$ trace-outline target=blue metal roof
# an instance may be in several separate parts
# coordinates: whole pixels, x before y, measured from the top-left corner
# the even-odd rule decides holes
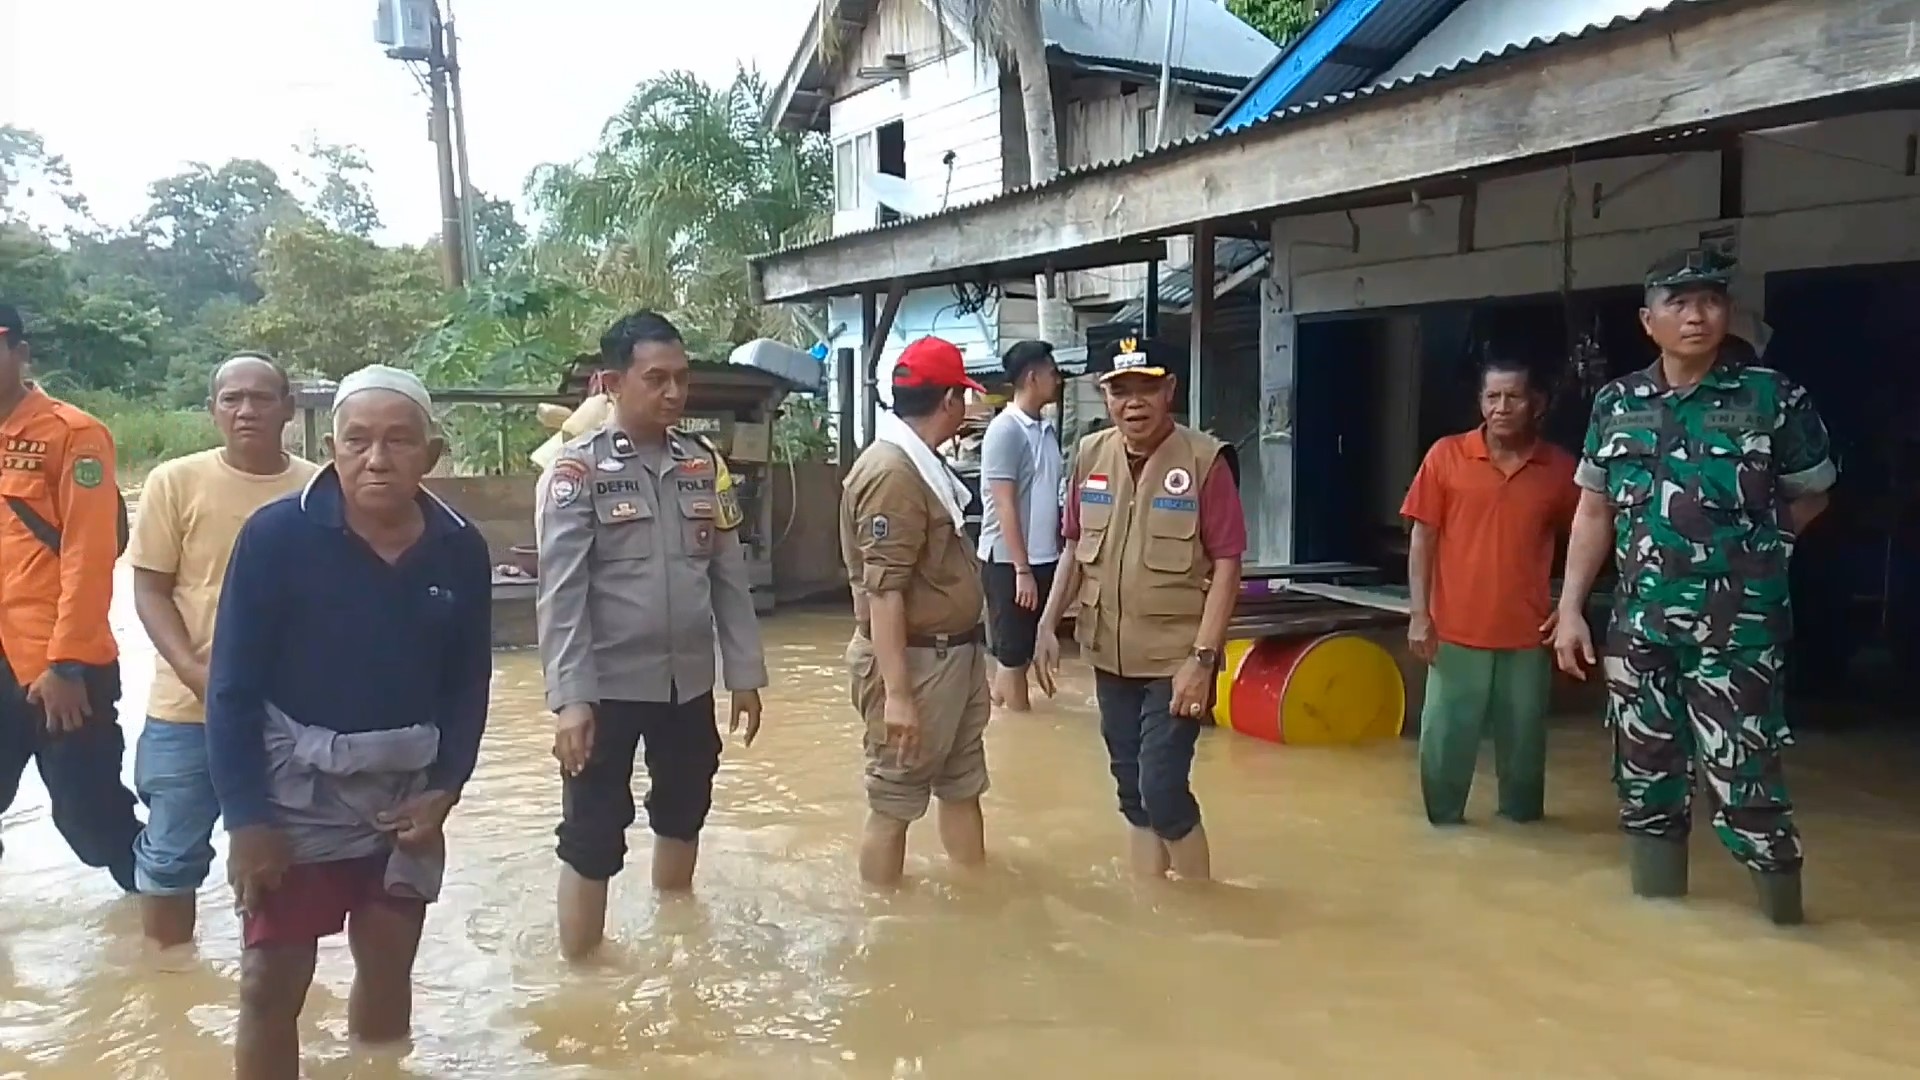
[[[1265,119],[1278,111],[1358,90],[1389,68],[1438,26],[1464,0],[1336,0],[1221,112],[1212,129],[1217,132],[1233,131]]]

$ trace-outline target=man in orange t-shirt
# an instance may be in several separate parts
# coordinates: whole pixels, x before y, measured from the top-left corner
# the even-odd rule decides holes
[[[1412,600],[1408,642],[1413,652],[1431,665],[1420,729],[1421,784],[1428,819],[1437,826],[1462,823],[1483,731],[1493,728],[1500,815],[1519,822],[1537,821],[1543,814],[1546,753],[1545,718],[1551,681],[1550,656],[1543,648],[1554,618],[1550,581],[1557,541],[1567,530],[1578,498],[1572,454],[1540,439],[1538,425],[1546,410],[1546,395],[1523,362],[1497,357],[1483,365],[1479,398],[1483,426],[1433,444],[1411,486],[1401,511],[1413,524],[1408,575]]]
[[[133,891],[133,842],[140,829],[132,794],[119,780],[124,744],[115,709],[121,692],[118,657],[108,618],[114,569],[124,520],[114,472],[114,443],[105,426],[82,410],[52,398],[24,377],[31,353],[19,312],[0,303],[0,626],[0,813],[9,808],[26,765],[35,758],[50,796],[52,822],[85,865],[108,869],[124,890]]]

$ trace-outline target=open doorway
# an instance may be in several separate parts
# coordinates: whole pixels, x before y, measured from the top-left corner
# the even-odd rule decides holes
[[[877,128],[875,141],[876,169],[877,173],[906,179],[906,162],[904,128],[904,121],[894,121]],[[886,223],[900,220],[902,214],[896,209],[883,203],[879,208],[879,222]]]
[[[1920,263],[1774,273],[1767,277],[1766,320],[1775,333],[1763,359],[1807,388],[1826,423],[1841,476],[1827,513],[1802,536],[1792,563],[1795,634],[1789,666],[1794,690],[1818,696],[1870,696],[1908,716],[1914,711],[1902,674],[1920,664],[1920,441],[1920,271]]]

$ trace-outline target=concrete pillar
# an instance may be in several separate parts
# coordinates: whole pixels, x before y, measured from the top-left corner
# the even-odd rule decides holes
[[[1260,385],[1261,401],[1259,455],[1264,497],[1252,517],[1255,561],[1265,566],[1292,562],[1294,546],[1294,396],[1296,363],[1297,319],[1293,313],[1291,248],[1276,226],[1271,267],[1260,288]]]

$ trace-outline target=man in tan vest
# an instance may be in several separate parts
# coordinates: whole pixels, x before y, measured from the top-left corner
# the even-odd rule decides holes
[[[984,604],[979,566],[963,526],[963,511],[972,496],[933,449],[957,435],[966,414],[965,389],[983,389],[966,375],[961,352],[947,341],[927,337],[907,346],[893,372],[892,411],[877,416],[873,442],[853,463],[844,482],[840,544],[852,587],[858,630],[847,651],[853,704],[865,720],[866,784],[870,808],[860,855],[861,877],[871,885],[892,886],[902,877],[908,826],[925,814],[931,796],[939,799],[939,833],[950,859],[965,866],[985,861],[981,797],[989,785],[983,739],[991,709],[981,616]]]
[[[1076,639],[1094,669],[1097,700],[1122,814],[1130,826],[1130,856],[1135,872],[1147,877],[1210,878],[1210,852],[1189,778],[1196,738],[1209,706],[1226,632],[1236,602],[1247,535],[1237,484],[1218,439],[1174,423],[1171,415],[1177,380],[1127,339],[1101,382],[1113,427],[1084,437],[1078,445],[1062,531],[1071,551],[1056,576],[1038,634],[1034,663],[1043,689],[1052,694],[1059,663],[1058,622],[1070,609],[1076,620]]]

